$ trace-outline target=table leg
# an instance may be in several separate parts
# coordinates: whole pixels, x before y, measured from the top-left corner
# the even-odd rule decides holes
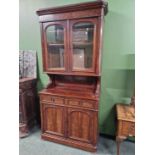
[[[126,138],[124,137],[116,136],[117,149],[117,155],[120,155],[120,143]]]

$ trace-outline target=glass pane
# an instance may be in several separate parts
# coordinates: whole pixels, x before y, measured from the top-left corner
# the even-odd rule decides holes
[[[49,26],[46,31],[47,41],[49,43],[64,43],[64,30],[63,26],[59,25],[51,25],[53,26]]]
[[[74,24],[73,29],[73,37],[72,35],[73,41],[73,69],[87,69],[92,68],[93,52],[93,46],[94,24],[90,22],[82,22],[80,23]]]
[[[49,46],[48,49],[48,67],[51,68],[64,68],[64,46],[59,46],[61,47],[57,46]]]
[[[54,68],[59,69],[64,68],[64,28],[60,25],[51,25],[53,26],[49,26],[46,31],[47,41],[48,58],[48,67],[54,69]]]

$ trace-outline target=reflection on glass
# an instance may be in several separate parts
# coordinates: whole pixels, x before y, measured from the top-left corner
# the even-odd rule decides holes
[[[59,69],[64,68],[64,28],[60,25],[52,25],[48,27],[46,31],[47,42],[48,58],[48,67],[54,69],[54,68]]]
[[[73,47],[73,69],[87,69],[92,68],[92,64],[93,48],[93,42],[94,28],[94,24],[90,22],[79,22],[81,23],[74,24],[73,29],[72,37]]]
[[[64,30],[62,26],[60,25],[51,25],[53,26],[49,26],[46,31],[47,41],[49,43],[64,43]]]

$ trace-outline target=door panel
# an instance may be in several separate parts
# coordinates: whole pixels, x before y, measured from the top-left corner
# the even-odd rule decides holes
[[[90,110],[85,110],[73,108],[68,108],[68,137],[71,139],[78,140],[83,142],[92,143],[93,139],[93,122],[94,124],[93,118],[93,114],[94,116],[93,112],[89,111]]]
[[[44,35],[45,43],[44,41],[45,51],[45,55],[46,71],[50,71],[55,72],[60,71],[58,72],[66,71],[67,69],[67,50],[66,39],[67,35],[66,22],[64,21],[59,21],[57,22],[48,22],[43,24],[44,30]]]
[[[71,63],[71,68],[72,72],[91,72],[95,73],[95,67],[96,57],[95,52],[97,55],[96,37],[97,39],[97,19],[93,18],[89,18],[91,19],[87,19],[71,20],[70,23],[70,32],[71,30],[70,36],[70,40],[71,58],[72,62]]]
[[[42,103],[42,111],[43,109],[42,113],[43,127],[43,132],[44,132],[56,135],[63,136],[64,136],[64,120],[65,122],[64,113],[64,108],[60,106],[49,105],[44,103],[43,105]]]

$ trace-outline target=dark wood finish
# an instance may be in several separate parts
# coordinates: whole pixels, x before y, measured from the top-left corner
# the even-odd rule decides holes
[[[39,21],[42,22],[48,22],[56,20],[61,20],[72,19],[76,19],[87,18],[94,17],[103,16],[104,14],[104,12],[100,10],[96,9],[81,11],[76,11],[76,8],[74,12],[64,12],[63,14],[57,13],[59,14],[51,14],[43,15],[39,16]]]
[[[59,93],[54,95],[50,94],[50,95],[45,92],[41,91],[40,94],[41,110],[41,114],[42,138],[48,140],[57,142],[71,146],[77,147],[88,151],[96,151],[96,147],[98,131],[98,122],[98,102],[96,101],[89,100],[76,98],[70,95],[68,96],[63,96]]]
[[[61,106],[45,103],[43,103],[42,106],[42,114],[43,120],[44,120],[42,125],[43,127],[43,132],[49,134],[53,134],[57,136],[64,136],[64,122],[65,124],[64,119],[65,119],[64,116],[64,108]]]
[[[50,14],[54,14],[61,13],[59,14],[67,12],[71,13],[69,12],[79,11],[90,10],[95,9],[104,8],[104,14],[106,15],[108,11],[108,3],[104,1],[101,0],[101,1],[88,2],[84,3],[75,4],[62,6],[60,7],[56,7],[41,9],[38,10],[37,13],[39,16]],[[75,8],[76,6],[76,10]]]
[[[77,108],[68,108],[67,114],[68,116],[68,138],[70,139],[77,140],[79,141],[88,143],[92,145],[94,144],[94,140],[97,135],[94,135],[98,132],[93,130],[97,130],[96,129],[96,128],[94,129],[94,125],[96,118],[95,112],[88,110]]]
[[[102,28],[103,18],[107,11],[107,4],[103,1],[97,1],[93,2],[89,2],[71,5],[61,7],[42,9],[38,10],[37,13],[39,17],[41,31],[41,35],[43,63],[43,68],[44,72],[48,74],[49,78],[49,83],[46,88],[39,93],[40,99],[42,138],[43,139],[79,148],[83,150],[95,152],[97,148],[98,128],[98,106],[100,94],[100,78],[101,72],[102,32]],[[48,63],[49,58],[48,54],[49,50],[47,45],[59,48],[64,45],[64,68],[49,68]],[[47,42],[46,29],[52,25],[59,25],[63,26],[64,33],[63,37],[64,43],[60,42],[56,42],[56,39],[52,42]],[[80,48],[88,48],[92,47],[92,56],[89,52],[82,55],[83,68],[77,67],[73,68],[73,44],[76,48],[80,45]],[[75,43],[72,36],[74,32],[73,31],[73,27],[75,23],[82,23],[77,29],[75,34],[79,33],[78,32],[78,28],[82,33],[80,34],[86,35],[83,33],[86,28],[93,30],[93,33],[86,32],[88,36],[78,41],[78,36],[73,36],[77,39]],[[55,32],[53,38],[57,38],[55,37],[62,34],[60,33]],[[49,59],[53,61],[59,61],[59,59],[55,59],[52,57]],[[87,37],[92,38],[87,41]],[[87,22],[92,24],[83,24]],[[86,54],[89,54],[86,59]],[[57,30],[56,27],[53,31]],[[87,63],[91,63],[92,60],[92,65]]]
[[[36,79],[34,78],[24,78],[19,80],[19,92],[20,90],[19,97],[19,125],[20,137],[23,137],[28,136],[29,132],[30,129],[35,125],[36,117],[35,107],[36,99]]]
[[[127,105],[116,105],[117,117],[117,133],[116,137],[117,147],[117,155],[120,155],[120,143],[124,140],[129,136],[135,136],[135,110],[133,106]]]
[[[101,51],[102,41],[102,28],[102,24],[105,10],[107,10],[107,3],[103,2],[104,1],[101,1],[97,2],[83,3],[76,5],[71,5],[63,7],[55,8],[42,9],[37,11],[37,13],[42,20],[40,20],[41,30],[42,45],[43,57],[43,67],[44,71],[48,74],[53,74],[70,75],[91,76],[101,76],[101,57],[102,49]],[[95,27],[94,30],[93,51],[93,68],[88,70],[86,70],[72,71],[72,45],[71,41],[72,33],[72,27],[73,23],[77,22],[81,22],[79,21],[87,22],[88,21],[93,23]],[[65,66],[65,70],[63,69],[49,69],[47,65],[47,61],[48,57],[47,52],[47,44],[45,32],[47,27],[55,24],[59,24],[63,26],[64,30],[64,40]]]

